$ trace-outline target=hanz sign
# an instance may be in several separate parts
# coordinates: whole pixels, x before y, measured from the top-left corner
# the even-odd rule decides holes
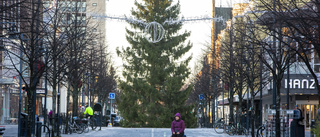
[[[290,91],[290,93],[309,93],[311,94],[316,93],[316,83],[314,79],[311,75],[303,74],[291,74],[288,81],[287,75],[284,75],[282,82],[282,91],[286,91],[287,87],[289,87]],[[288,85],[287,81],[288,82],[290,83]]]
[[[300,89],[315,89],[315,80],[313,79],[289,79],[289,84],[289,88]],[[285,88],[287,88],[288,87],[287,83],[287,79],[285,79]]]

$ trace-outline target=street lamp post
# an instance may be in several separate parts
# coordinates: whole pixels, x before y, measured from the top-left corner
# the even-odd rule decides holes
[[[22,47],[20,50],[20,67],[19,74],[20,72],[19,81],[19,104],[18,121],[18,137],[20,137],[21,125],[21,103],[22,105],[21,101],[22,87],[22,58],[21,60],[22,56]],[[12,25],[10,30],[9,28],[10,33],[9,31],[9,38],[13,38],[14,40],[16,37],[16,33],[14,32],[10,32],[15,30],[12,29],[14,29],[14,25],[17,24],[14,22],[0,22],[2,28],[2,24],[13,24],[13,27]],[[5,47],[4,43],[0,43],[4,45],[0,45],[1,47],[0,46],[0,51],[4,51],[6,50]],[[2,39],[1,42],[3,42]],[[22,40],[21,43],[22,45]]]
[[[19,105],[18,120],[18,137],[22,136],[21,135],[21,114],[22,98],[22,79],[23,61],[22,63],[23,59],[22,61],[23,55],[23,41],[25,41],[28,39],[24,39],[23,34],[20,34],[20,52],[19,59],[20,57],[19,66],[20,64],[19,69]],[[14,36],[15,38],[17,37],[15,36]],[[13,38],[12,35],[11,37]],[[14,35],[16,35],[15,33]]]
[[[22,73],[23,67],[22,69],[23,64],[22,60],[23,56],[23,41],[25,41],[29,39],[24,39],[23,34],[20,34],[20,54],[19,59],[20,57],[19,63],[20,67],[19,65],[19,101],[18,118],[18,137],[22,136],[21,135],[21,114],[22,98]],[[9,38],[15,39],[17,38],[16,34],[18,33],[13,31],[15,26],[11,26],[11,30],[9,30],[13,32],[9,32],[10,34],[9,33]],[[4,23],[15,24],[15,22],[14,22],[6,22]],[[4,49],[2,50],[5,50],[5,47],[3,47]]]
[[[23,42],[21,41],[20,57],[20,66],[19,70],[20,68],[19,73],[20,73],[19,80],[19,107],[18,122],[18,137],[20,137],[21,133],[20,134],[21,130],[21,113],[22,97],[21,98],[22,90],[22,68],[23,70],[22,65],[22,56],[23,58],[22,46]],[[23,36],[22,33],[21,36]]]

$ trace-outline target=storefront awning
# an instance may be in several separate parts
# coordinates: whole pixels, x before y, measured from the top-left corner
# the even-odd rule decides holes
[[[14,85],[15,83],[14,79],[4,78],[0,78],[0,85]]]

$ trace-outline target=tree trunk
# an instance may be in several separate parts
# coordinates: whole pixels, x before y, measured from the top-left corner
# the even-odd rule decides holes
[[[229,112],[230,110],[229,119],[230,117],[229,123],[235,124],[234,121],[234,107],[233,102],[234,96],[233,98],[234,93],[233,95],[232,91],[230,87],[230,91],[229,95],[230,93],[230,98],[229,103],[230,101],[230,107],[229,105],[230,109]]]
[[[238,116],[239,120],[237,121],[240,121],[241,126],[244,126],[241,124],[245,121],[242,121],[242,115],[243,109],[242,111],[243,107],[242,109],[243,97],[242,98],[243,93],[242,95],[243,92],[242,83],[243,85],[242,78],[241,76],[240,81],[241,81],[239,85],[241,85],[238,87],[240,87],[238,95],[239,99],[239,103],[238,107],[237,111],[238,109]]]
[[[27,89],[27,102],[28,102],[26,106],[27,107],[26,112],[28,114],[28,118],[27,122],[28,120],[27,129],[28,129],[27,132],[27,136],[31,136],[32,130],[31,131],[32,127],[32,110],[33,98],[33,94],[35,90],[31,89]]]
[[[69,106],[70,92],[70,82],[68,82],[67,98],[66,115],[66,120],[68,121],[69,119]],[[65,134],[66,133],[67,133],[69,125],[68,124],[69,122],[66,122]]]
[[[52,123],[51,123],[53,128],[52,128],[54,132],[51,133],[55,133],[57,130],[55,125],[55,121],[56,117],[55,118],[56,114],[55,116],[56,112],[56,98],[57,100],[56,95],[57,95],[56,88],[56,84],[53,84],[53,91],[52,95],[53,93],[52,100],[52,104],[53,102],[52,107]],[[52,136],[54,136],[53,134]]]
[[[53,128],[52,128],[54,132],[51,133],[55,133],[57,130],[55,124],[56,114],[55,116],[56,112],[56,101],[57,97],[56,99],[57,93],[57,78],[56,80],[57,76],[57,59],[55,55],[53,58],[53,75],[52,73],[53,77],[52,86],[53,89],[52,96],[53,94],[52,99],[52,124]],[[54,51],[55,53],[55,48]]]
[[[281,79],[283,78],[278,78],[277,81],[277,85],[276,89],[277,87],[276,91],[277,89],[276,94],[277,92],[276,99],[276,137],[280,137],[281,132],[280,128],[281,128],[280,124],[281,126],[280,119],[280,105],[281,97],[280,93],[281,83]]]
[[[72,94],[73,99],[73,103],[72,114],[73,116],[77,116],[78,114],[78,91],[77,84],[74,84],[77,86],[73,87],[74,91],[73,89],[73,96]]]
[[[254,105],[255,107],[254,102],[254,91],[253,84],[251,84],[251,118],[250,116],[251,120],[251,128],[252,126],[251,135],[254,137],[255,135],[255,117],[256,117],[255,113],[255,109]]]

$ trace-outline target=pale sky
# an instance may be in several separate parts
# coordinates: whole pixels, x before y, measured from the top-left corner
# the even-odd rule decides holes
[[[186,30],[191,31],[191,35],[189,39],[193,45],[193,47],[187,55],[193,55],[193,59],[190,63],[189,68],[193,69],[195,63],[203,53],[203,49],[207,49],[206,48],[210,42],[211,28],[211,21],[198,21],[190,23],[186,22],[183,26],[182,31]],[[107,19],[106,27],[107,43],[109,47],[109,51],[111,52],[112,56],[112,60],[114,64],[118,69],[117,75],[121,75],[122,65],[122,60],[116,54],[115,49],[118,47],[123,47],[130,46],[125,38],[125,33],[126,35],[125,29],[126,27],[130,28],[127,22]],[[180,0],[181,12],[180,16],[184,16],[186,18],[195,17],[212,16],[212,0]],[[134,0],[107,0],[107,16],[131,16],[130,11],[134,6]],[[247,1],[247,0],[216,0],[216,7],[220,7],[220,1],[222,7],[228,7],[231,5],[231,1],[234,3],[240,2]],[[175,3],[178,0],[174,0]]]

